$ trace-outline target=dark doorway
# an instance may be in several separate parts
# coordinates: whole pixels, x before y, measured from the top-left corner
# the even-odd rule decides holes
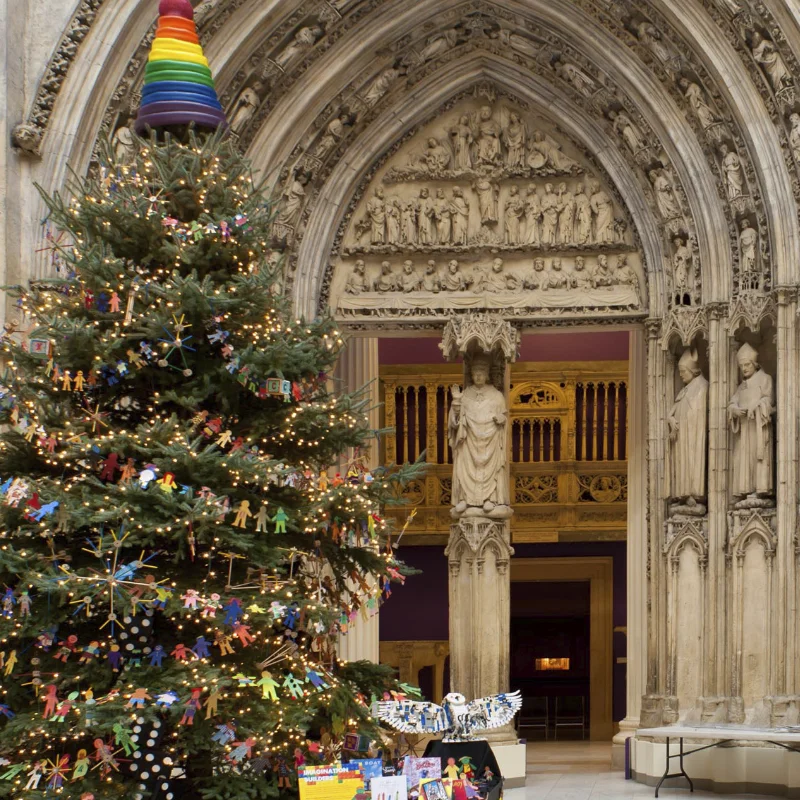
[[[519,717],[519,736],[528,739],[583,739],[589,728],[590,628],[590,581],[574,582],[511,582],[511,689],[520,689],[523,695],[523,707]]]

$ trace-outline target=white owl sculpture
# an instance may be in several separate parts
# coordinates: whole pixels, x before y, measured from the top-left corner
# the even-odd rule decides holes
[[[446,695],[441,706],[434,703],[408,700],[378,702],[376,717],[395,729],[408,733],[444,734],[443,741],[448,742],[468,741],[476,738],[475,733],[483,730],[500,727],[511,721],[522,705],[522,698],[519,691],[478,698],[468,703],[463,695],[456,693]]]

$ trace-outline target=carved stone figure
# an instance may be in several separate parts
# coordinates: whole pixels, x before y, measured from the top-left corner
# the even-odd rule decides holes
[[[747,219],[743,219],[740,224],[740,233],[739,237],[740,253],[740,269],[742,273],[756,272],[758,269],[758,258],[757,254],[758,238],[758,232],[752,227]]]
[[[647,174],[653,186],[654,193],[657,207],[660,215],[665,222],[681,216],[681,211],[674,193],[673,186],[664,169],[660,170],[653,169]]]
[[[592,236],[592,212],[589,197],[585,192],[583,183],[579,183],[576,187],[576,192],[574,196],[575,207],[576,234],[575,239],[577,244],[588,244]]]
[[[488,178],[484,176],[477,179],[473,184],[473,190],[477,193],[479,211],[482,224],[496,223],[498,220],[498,202],[499,186]]]
[[[501,160],[501,131],[499,123],[493,118],[491,106],[484,106],[480,109],[477,123],[476,156],[477,163],[494,166],[499,164]]]
[[[758,31],[753,31],[751,41],[752,55],[761,66],[773,90],[777,92],[793,86],[791,74],[773,42],[764,38]]]
[[[223,0],[203,0],[194,10],[194,21],[198,30],[203,27],[213,19],[219,11]]]
[[[567,190],[567,184],[562,182],[558,188],[558,210],[559,210],[557,239],[559,244],[574,244],[574,222],[576,206],[573,194]]]
[[[617,257],[616,264],[612,274],[614,283],[625,286],[630,286],[636,291],[637,297],[639,293],[639,282],[638,277],[634,269],[628,264],[628,255],[622,254]]]
[[[428,39],[425,46],[419,53],[419,57],[422,62],[428,61],[442,54],[447,52],[455,45],[458,40],[458,31],[454,28],[443,31],[443,33],[432,36]]]
[[[526,37],[513,32],[507,29],[501,28],[498,32],[489,35],[497,38],[502,45],[515,51],[531,58],[536,58],[541,47]]]
[[[682,297],[687,293],[690,297],[694,292],[695,285],[694,274],[694,264],[692,251],[687,245],[684,239],[680,237],[676,237],[673,241],[675,248],[672,260],[673,272],[673,279],[676,293]]]
[[[730,201],[740,197],[744,194],[744,178],[740,158],[735,151],[729,151],[727,144],[723,143],[720,146],[721,165],[725,176],[727,197]]]
[[[401,241],[406,244],[416,244],[417,240],[417,225],[415,203],[411,200],[401,203],[400,207],[401,219]]]
[[[461,115],[457,123],[450,128],[448,132],[452,142],[454,157],[454,168],[457,170],[468,170],[472,168],[472,163],[471,148],[474,140],[472,128],[468,115]]]
[[[395,198],[388,198],[385,205],[386,223],[386,242],[389,244],[399,244],[401,240],[401,225],[400,216],[401,212],[399,199]]]
[[[597,264],[593,270],[591,276],[592,288],[604,287],[613,285],[613,277],[609,268],[608,263],[607,256],[601,253],[598,257]]]
[[[679,56],[672,52],[668,45],[664,42],[660,33],[650,21],[641,21],[636,28],[636,34],[641,43],[668,69],[675,69],[680,61]]]
[[[240,93],[234,103],[230,114],[229,123],[231,131],[239,136],[246,126],[255,114],[261,101],[259,95],[263,88],[263,83],[256,81],[252,87],[245,87]]]
[[[412,261],[405,260],[402,267],[402,272],[398,279],[399,289],[406,293],[410,293],[419,290],[422,286],[422,281],[416,272]]]
[[[746,343],[738,350],[737,357],[742,379],[728,407],[728,416],[731,430],[734,436],[732,459],[732,477],[731,490],[733,495],[740,498],[750,496],[767,496],[772,494],[774,489],[773,468],[773,415],[775,411],[775,398],[772,378],[759,367],[759,354],[753,347]]]
[[[569,170],[578,163],[560,151],[560,145],[549,138],[541,131],[535,131],[532,135],[529,145],[529,152],[528,165],[536,170],[548,165],[557,170]]]
[[[524,124],[517,113],[511,111],[508,124],[503,131],[503,141],[506,147],[506,165],[511,169],[524,167],[526,149],[526,128]]]
[[[448,291],[463,291],[468,288],[469,282],[461,270],[457,260],[451,260],[448,264],[447,270],[441,281],[441,287]]]
[[[525,244],[539,245],[540,241],[539,228],[539,223],[542,213],[541,205],[535,184],[532,183],[527,186],[527,192],[525,200]]]
[[[529,275],[524,281],[525,288],[535,290],[541,288],[547,281],[547,275],[545,271],[545,264],[544,259],[539,257],[539,258],[534,259],[532,272]]]
[[[429,190],[423,187],[420,191],[419,199],[416,205],[416,212],[418,228],[418,243],[421,245],[428,245],[433,244],[433,221],[434,213],[433,202],[429,195]]]
[[[504,239],[506,244],[515,245],[520,243],[520,232],[521,222],[525,209],[525,202],[519,194],[519,190],[516,185],[512,185],[509,190],[509,195],[506,200],[504,212]]]
[[[374,291],[383,293],[396,291],[399,289],[397,277],[394,273],[388,260],[381,263],[381,271],[374,283]]]
[[[550,270],[547,277],[547,288],[558,289],[562,289],[567,288],[568,282],[568,278],[563,270],[561,258],[554,258],[551,263]]]
[[[541,244],[546,245],[555,245],[559,211],[559,200],[557,195],[552,191],[553,187],[551,183],[547,183],[541,201],[542,216],[541,239]]]
[[[430,260],[427,263],[426,270],[422,280],[423,289],[428,292],[439,292],[441,288],[441,284],[435,262],[436,261]]]
[[[577,256],[574,263],[572,275],[570,277],[570,286],[574,288],[583,289],[588,288],[591,284],[591,278],[585,266],[585,260],[583,256]]]
[[[334,118],[327,126],[325,134],[320,139],[314,152],[314,155],[319,158],[323,158],[334,148],[344,135],[346,125],[351,124],[351,118],[347,113]]]
[[[392,83],[400,77],[400,71],[394,67],[390,67],[382,72],[373,82],[363,97],[365,104],[369,107],[373,107],[387,92]]]
[[[359,258],[355,263],[352,271],[348,277],[345,288],[345,292],[349,294],[357,295],[370,290],[365,273],[365,262]]]
[[[443,171],[449,168],[452,156],[448,148],[444,147],[436,137],[431,137],[428,139],[424,158],[424,162],[428,169],[435,173]]]
[[[462,392],[458,386],[452,387],[452,403],[448,420],[449,442],[453,452],[452,498],[454,515],[462,515],[471,507],[481,509],[487,514],[498,506],[508,506],[509,500],[506,474],[506,440],[507,406],[502,393],[490,383],[490,362],[487,356],[474,355],[471,366],[471,384]]]
[[[321,38],[324,32],[320,26],[301,27],[295,34],[293,41],[288,45],[273,60],[281,69],[286,70],[290,63],[301,56],[313,47],[316,42]]]
[[[31,155],[38,155],[41,142],[42,132],[40,128],[33,124],[23,122],[14,126],[11,132],[11,141],[12,145],[24,153]],[[127,130],[130,134],[130,128],[133,124],[132,118],[128,123],[128,127],[117,130]]]
[[[624,112],[611,110],[608,117],[612,120],[614,131],[620,135],[632,154],[636,154],[647,147],[647,142],[638,128]]]
[[[453,190],[453,195],[450,207],[452,219],[452,238],[453,244],[464,246],[468,244],[468,226],[470,206],[461,187],[455,187]]]
[[[795,161],[800,165],[800,114],[793,112],[789,118],[791,125],[789,136],[789,141]]]
[[[451,243],[452,236],[451,223],[451,203],[445,196],[443,188],[437,189],[436,198],[433,205],[434,211],[434,217],[436,224],[437,240],[439,245],[446,245]]]
[[[708,382],[702,374],[696,352],[691,349],[686,349],[678,362],[678,370],[684,386],[677,395],[667,418],[669,437],[669,454],[667,496],[673,499],[699,501],[706,497],[706,463],[708,420]]]
[[[282,205],[276,216],[276,222],[291,227],[296,227],[300,220],[305,199],[305,186],[308,181],[308,177],[303,173],[296,173],[294,177],[290,180],[282,196]]]
[[[482,271],[479,278],[475,281],[474,291],[500,292],[506,291],[508,287],[507,282],[508,275],[504,274],[504,263],[502,258],[495,258],[489,271]]]
[[[563,80],[568,83],[579,93],[585,97],[590,98],[596,89],[596,85],[593,79],[577,66],[573,63],[567,61],[559,60],[554,65],[554,69],[557,75]]]
[[[599,244],[613,243],[614,239],[614,226],[613,204],[610,197],[601,187],[599,183],[595,182],[592,186],[591,191],[590,204],[595,220],[595,242]]]
[[[686,99],[701,125],[705,129],[714,125],[719,121],[711,108],[708,104],[706,97],[702,89],[698,84],[691,81],[685,77],[680,77],[679,84]]]
[[[370,238],[371,244],[376,245],[384,244],[386,235],[386,204],[384,198],[384,191],[378,186],[374,191],[374,196],[366,203],[367,214],[370,224]]]
[[[133,132],[135,118],[131,116],[128,119],[126,124],[121,126],[115,130],[112,139],[112,144],[115,160],[118,164],[123,165],[132,163],[136,152],[136,145]]]

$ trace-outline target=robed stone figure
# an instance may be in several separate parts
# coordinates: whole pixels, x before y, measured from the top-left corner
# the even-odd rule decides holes
[[[462,393],[457,385],[452,388],[452,401],[448,421],[449,442],[453,452],[452,500],[454,514],[461,515],[470,507],[481,509],[485,513],[490,513],[498,506],[509,506],[508,481],[506,475],[506,439],[507,409],[504,396],[490,381],[490,364],[488,356],[476,355],[471,363],[471,384]]]
[[[728,408],[729,425],[734,437],[732,460],[732,494],[740,498],[750,495],[771,495],[774,490],[773,459],[773,415],[775,411],[775,399],[773,379],[758,366],[758,351],[748,344],[744,344],[737,353],[737,359],[743,379],[732,398]]]
[[[679,374],[684,385],[678,394],[667,418],[670,447],[667,496],[673,499],[696,501],[706,497],[706,463],[707,439],[708,382],[701,372],[696,351],[688,348],[680,358],[678,365]]]

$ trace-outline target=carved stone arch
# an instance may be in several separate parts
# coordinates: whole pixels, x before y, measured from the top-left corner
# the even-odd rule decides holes
[[[731,556],[735,555],[739,559],[743,558],[750,542],[754,538],[761,539],[768,560],[774,557],[777,545],[777,537],[773,527],[775,523],[774,514],[763,515],[756,510],[748,515],[738,511],[733,517],[731,535],[728,544],[728,552]]]
[[[665,555],[672,564],[676,564],[682,550],[686,547],[691,547],[695,549],[702,565],[704,566],[708,557],[708,545],[706,537],[703,534],[702,530],[695,525],[690,523],[682,527],[668,542],[665,548]]]

